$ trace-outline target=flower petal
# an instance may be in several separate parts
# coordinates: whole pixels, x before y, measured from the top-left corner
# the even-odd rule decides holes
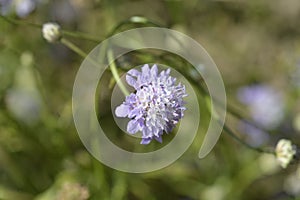
[[[140,73],[139,71],[135,69],[132,69],[130,70],[126,73],[134,77],[137,77],[141,75],[141,71]]]
[[[155,64],[154,64],[151,69],[151,73],[152,77],[153,78],[157,77],[158,71],[157,65]]]
[[[136,89],[136,81],[137,83],[136,79],[129,75],[126,75],[126,80],[128,84]]]
[[[128,115],[129,118],[134,118],[135,116],[136,119],[141,117],[142,113],[141,109],[139,108],[135,108],[129,112]]]
[[[155,137],[155,140],[161,143],[162,143],[162,137],[160,135],[159,137]]]
[[[142,67],[142,74],[144,75],[148,75],[150,72],[149,66],[150,65],[146,64]]]
[[[116,108],[115,113],[117,117],[126,117],[129,113],[130,109],[131,108],[127,105],[122,104]]]
[[[140,127],[138,122],[135,120],[131,120],[127,125],[127,132],[131,134],[134,134],[139,131]]]
[[[145,145],[149,144],[152,140],[151,138],[143,138],[141,142],[140,143],[140,144],[144,144]]]

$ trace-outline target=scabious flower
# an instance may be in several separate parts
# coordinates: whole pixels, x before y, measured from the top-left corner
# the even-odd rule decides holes
[[[296,154],[296,149],[294,145],[292,145],[291,141],[286,139],[282,139],[277,143],[275,151],[277,160],[281,166],[282,168],[286,168],[288,165],[293,159]]]
[[[149,144],[154,139],[161,143],[163,132],[170,133],[175,126],[183,116],[186,109],[184,105],[183,97],[188,96],[185,92],[185,86],[180,83],[176,86],[176,78],[170,76],[170,69],[164,70],[158,73],[157,65],[153,65],[150,70],[148,63],[141,68],[141,72],[135,69],[129,70],[126,76],[127,83],[135,89],[135,92],[128,95],[123,103],[115,109],[115,113],[117,117],[127,117],[131,119],[126,127],[129,134],[134,134],[141,130],[142,134],[142,139],[141,144]]]
[[[58,24],[51,22],[43,24],[42,32],[44,39],[46,39],[48,42],[52,43],[58,41],[61,37],[62,35],[60,26]]]

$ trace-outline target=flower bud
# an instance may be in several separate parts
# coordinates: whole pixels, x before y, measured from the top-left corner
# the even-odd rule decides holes
[[[42,32],[43,34],[44,39],[45,39],[49,42],[54,43],[52,42],[57,42],[61,37],[62,36],[61,32],[61,28],[58,24],[50,22],[49,23],[43,24]]]
[[[286,139],[282,139],[277,143],[275,151],[277,160],[281,166],[282,168],[286,168],[288,165],[293,159],[296,154],[296,149],[294,145],[292,145],[291,141]]]

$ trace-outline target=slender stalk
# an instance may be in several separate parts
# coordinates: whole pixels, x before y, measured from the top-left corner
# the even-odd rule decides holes
[[[74,32],[62,29],[61,32],[62,30],[63,35],[69,36],[70,37],[77,38],[93,42],[97,43],[101,43],[99,42],[103,41],[97,38],[81,32]],[[42,25],[41,24],[37,24],[30,22],[23,21],[14,19],[0,15],[0,19],[1,18],[7,22],[14,25],[27,26],[29,26],[35,28],[41,29],[42,27]]]
[[[120,78],[119,77],[118,73],[117,68],[113,59],[113,53],[111,49],[109,49],[107,53],[108,61],[109,62],[111,71],[113,76],[116,81],[116,82],[125,96],[128,96],[129,94],[128,90],[126,88],[123,84]]]
[[[61,38],[60,41],[61,43],[76,53],[82,57],[85,58],[87,57],[87,54],[78,47],[73,43],[65,38]]]
[[[134,16],[130,18],[120,22],[120,23],[116,25],[114,29],[112,30],[108,36],[114,35],[119,29],[125,25],[132,24],[142,24],[146,25],[148,24],[152,26],[159,27],[163,27],[157,23],[153,22],[148,19],[144,17],[138,16]]]
[[[132,24],[141,24],[154,26],[158,27],[162,27],[162,26],[154,22],[153,22],[146,18],[138,16],[134,16],[130,18],[122,21],[108,34],[108,37],[115,34],[119,29],[125,25]],[[79,32],[75,32],[61,29],[62,33],[67,36],[81,39],[97,43],[99,43],[103,41],[103,39],[99,39],[95,37],[89,35],[85,33]],[[21,25],[30,26],[36,28],[41,29],[43,25],[39,24],[36,24],[31,22],[27,22],[23,20],[18,20],[8,17],[1,15],[0,14],[0,18],[1,18],[11,24],[16,25]]]
[[[82,39],[93,42],[98,43],[100,43],[102,40],[99,39],[84,33],[80,32],[75,32],[64,30],[62,30],[63,35],[64,35],[76,38]]]
[[[42,25],[29,22],[18,20],[3,16],[4,15],[0,15],[0,19],[1,18],[11,24],[16,25],[21,25],[30,26],[36,28],[40,28],[38,29],[42,28]]]
[[[129,94],[128,90],[126,88],[119,77],[118,73],[117,68],[113,59],[113,53],[111,49],[109,49],[107,53],[107,55],[110,66],[111,71],[113,76],[116,81],[116,82],[125,96],[128,96]],[[92,63],[96,66],[99,64],[94,60],[88,57],[88,55],[78,47],[70,41],[64,38],[61,38],[60,42],[70,49],[72,50],[79,55],[84,58],[87,58]]]
[[[226,133],[240,143],[248,148],[258,152],[261,153],[265,153],[274,154],[274,151],[263,149],[258,147],[254,147],[251,145],[247,143],[240,138],[225,124],[224,123],[223,129],[225,133]]]

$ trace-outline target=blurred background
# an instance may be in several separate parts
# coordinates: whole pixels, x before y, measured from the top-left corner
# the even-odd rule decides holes
[[[132,199],[153,200],[157,199],[200,200],[233,200],[238,199],[277,200],[300,199],[300,166],[295,162],[285,169],[281,169],[273,155],[254,151],[237,142],[231,137],[224,133],[211,153],[201,161],[197,156],[210,116],[205,104],[201,105],[201,124],[197,138],[188,150],[178,161],[167,167],[158,171],[144,174],[132,174],[120,172],[105,166],[91,156],[81,143],[74,125],[72,115],[72,88],[76,73],[83,59],[60,43],[49,44],[42,38],[41,27],[12,24],[0,17],[0,199],[24,200],[31,199],[39,200]],[[73,32],[84,32],[100,40],[105,39],[117,25],[134,16],[142,16],[162,26],[182,32],[198,41],[212,57],[222,74],[230,107],[227,115],[226,124],[234,130],[240,138],[254,147],[267,147],[273,149],[280,138],[287,138],[299,146],[300,142],[300,2],[296,0],[251,0],[222,1],[204,0],[51,0],[0,0],[0,14],[21,22],[41,24],[51,21],[59,23],[63,29]],[[99,89],[99,118],[109,129],[110,138],[119,145],[134,150],[126,141],[111,116],[110,97],[114,84],[109,71],[102,81],[110,86]],[[122,72],[126,71],[132,63],[155,62],[151,56],[144,56],[149,54],[138,54],[128,55],[118,60],[117,64]],[[69,39],[87,53],[96,46],[97,42],[76,38]],[[140,24],[128,24],[121,27],[118,31],[144,26]],[[180,65],[180,61],[171,60],[162,60],[165,64]],[[252,121],[257,127],[245,123],[245,119]],[[236,117],[233,112],[237,113],[245,118]],[[199,91],[199,102],[202,99]]]

